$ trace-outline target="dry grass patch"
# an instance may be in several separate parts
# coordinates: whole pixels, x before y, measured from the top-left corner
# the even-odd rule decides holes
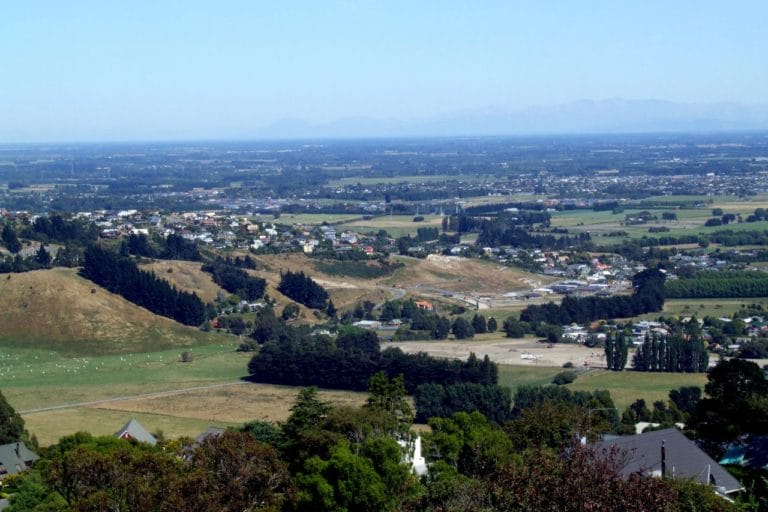
[[[406,266],[395,271],[394,275],[383,282],[389,284],[412,287],[418,285],[455,292],[472,293],[503,293],[541,287],[555,280],[551,278],[483,260],[431,255],[424,260],[402,259]]]
[[[435,357],[466,360],[470,353],[475,353],[479,359],[487,355],[491,360],[499,364],[533,367],[560,367],[568,361],[579,367],[584,367],[587,361],[590,367],[605,366],[603,349],[591,349],[579,344],[567,344],[563,343],[553,344],[539,343],[535,338],[523,338],[519,339],[501,338],[504,334],[495,333],[483,336],[473,340],[425,341],[391,342],[384,345],[388,347],[397,347],[406,353],[425,352]],[[534,359],[523,358],[524,354],[539,357]]]
[[[0,343],[9,346],[26,347],[57,351],[62,353],[96,355],[102,354],[153,351],[174,347],[191,346],[214,342],[215,338],[195,328],[184,326],[174,321],[154,314],[127,301],[118,295],[110,293],[78,275],[75,269],[56,268],[10,275],[0,280]]]
[[[142,268],[154,272],[159,278],[164,279],[177,288],[184,291],[196,293],[204,302],[213,302],[220,291],[225,292],[216,284],[208,273],[201,271],[201,262],[177,261],[169,261],[158,261],[142,265]]]
[[[265,384],[247,383],[236,385],[189,392],[175,393],[162,396],[118,401],[96,406],[96,408],[123,411],[130,413],[140,413],[163,414],[176,417],[191,418],[212,422],[242,423],[254,420],[273,421],[284,421],[288,416],[300,388]],[[367,393],[331,390],[320,390],[319,395],[320,399],[336,405],[362,406],[367,398]]]
[[[87,431],[94,435],[112,435],[119,429],[133,416],[150,432],[161,430],[167,438],[174,438],[183,436],[194,437],[212,425],[224,427],[239,425],[220,421],[211,421],[160,414],[134,413],[116,410],[111,410],[87,408],[79,408],[28,414],[23,415],[27,429],[37,437],[41,445],[46,446],[56,443],[62,436],[73,434],[80,431]]]

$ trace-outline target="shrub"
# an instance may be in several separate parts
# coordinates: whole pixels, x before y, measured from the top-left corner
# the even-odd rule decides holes
[[[556,385],[562,385],[569,384],[576,380],[577,376],[575,372],[570,370],[569,370],[558,373],[553,379],[552,383]]]

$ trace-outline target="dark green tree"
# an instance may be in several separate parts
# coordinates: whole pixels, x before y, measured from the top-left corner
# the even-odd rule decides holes
[[[7,401],[0,391],[0,444],[8,444],[24,440],[25,435],[24,426],[24,422],[22,418]]]
[[[479,334],[487,332],[487,323],[485,317],[479,314],[475,314],[473,317],[471,322],[474,332]]]
[[[50,253],[46,250],[44,245],[40,244],[41,245],[36,253],[35,260],[42,266],[47,267],[51,262],[51,258]]]
[[[457,317],[454,321],[452,327],[452,332],[457,339],[468,339],[474,337],[474,330],[471,325],[467,320],[462,317]]]
[[[22,245],[17,236],[16,230],[14,228],[11,224],[5,224],[2,231],[2,239],[7,249],[13,254],[17,254],[21,249]]]

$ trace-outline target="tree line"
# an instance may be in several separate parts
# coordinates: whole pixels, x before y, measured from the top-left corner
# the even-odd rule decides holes
[[[210,274],[215,282],[224,289],[229,292],[235,294],[242,299],[252,301],[260,299],[264,294],[266,287],[266,280],[262,278],[254,277],[250,275],[244,270],[233,264],[232,259],[227,259],[217,258],[211,262],[203,265],[202,270]]]
[[[545,323],[557,325],[563,325],[573,323],[585,323],[600,319],[630,317],[651,312],[661,311],[664,304],[664,288],[665,274],[657,269],[647,269],[640,272],[633,277],[633,287],[634,293],[630,296],[597,297],[593,296],[579,298],[570,296],[564,297],[561,304],[557,305],[552,302],[542,305],[529,305],[520,313],[520,320],[532,324]]]
[[[665,295],[669,298],[716,298],[761,297],[768,296],[768,273],[756,271],[699,271],[689,278],[682,278],[668,281],[665,285]]]
[[[697,326],[695,328],[681,329],[677,328],[667,335],[661,335],[654,333],[646,335],[644,342],[638,348],[633,358],[632,366],[635,371],[660,372],[697,373],[707,371],[709,364],[709,356]]]
[[[205,304],[196,294],[177,290],[166,281],[159,278],[153,273],[139,269],[134,261],[97,245],[91,245],[86,250],[81,275],[108,290],[121,296],[131,302],[147,309],[153,313],[173,319],[183,324],[197,326],[202,324],[206,318]]]
[[[325,309],[328,307],[329,295],[325,289],[302,271],[298,272],[293,272],[289,270],[281,275],[278,291],[295,301],[313,309]]]
[[[127,238],[122,241],[120,250],[121,254],[139,256],[151,258],[180,260],[193,261],[202,261],[202,256],[196,242],[175,234],[170,234],[166,237],[156,236],[151,239],[143,234],[130,234]]]
[[[390,376],[404,375],[407,392],[413,393],[420,384],[436,382],[443,384],[470,382],[485,384],[496,384],[498,379],[498,367],[486,357],[480,361],[471,356],[466,362],[433,358],[425,353],[406,354],[394,347],[381,351],[376,333],[351,328],[334,339],[323,335],[314,335],[304,330],[290,326],[277,326],[270,333],[270,338],[261,346],[248,365],[249,379],[255,382],[290,385],[307,386],[311,385],[334,389],[365,390],[372,374],[381,371]]]

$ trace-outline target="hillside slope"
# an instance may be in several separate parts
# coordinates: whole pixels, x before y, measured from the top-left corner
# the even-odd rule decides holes
[[[228,294],[214,282],[210,274],[202,271],[202,263],[198,262],[171,260],[162,260],[140,265],[140,268],[154,272],[159,278],[167,280],[172,285],[181,290],[195,293],[206,303],[214,302],[219,292],[225,295]]]
[[[96,355],[151,351],[198,345],[215,342],[218,337],[156,315],[127,301],[120,296],[110,293],[79,276],[74,269],[57,268],[18,274],[0,275],[0,345],[52,350],[69,355]]]

